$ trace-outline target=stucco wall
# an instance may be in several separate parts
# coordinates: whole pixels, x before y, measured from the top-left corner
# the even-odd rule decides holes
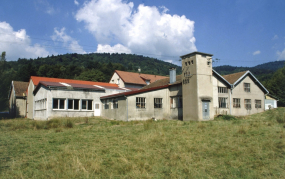
[[[57,117],[87,117],[94,116],[95,103],[99,103],[100,108],[100,112],[102,112],[102,105],[100,99],[101,96],[104,96],[120,92],[125,92],[122,90],[117,90],[95,91],[73,90],[50,90],[42,86],[38,91],[35,96],[35,101],[46,99],[46,108],[44,109],[39,109],[35,106],[35,115],[34,119],[37,120],[44,120],[51,119]],[[68,106],[67,100],[70,99],[76,99],[83,100],[81,99],[93,100],[92,105],[92,110],[87,110],[81,109],[81,100],[79,103],[79,110],[72,110],[68,109],[67,104]],[[65,99],[65,109],[53,109],[53,98],[61,99]]]
[[[32,81],[33,80],[30,80],[28,88],[27,104],[27,118],[33,119],[33,107],[34,97],[33,93],[34,89],[34,85]]]
[[[254,82],[249,76],[247,76],[236,86],[235,87],[232,92],[232,98],[240,98],[240,108],[232,108],[232,115],[241,116],[248,115],[256,113],[263,112],[265,107],[264,106],[264,93]],[[251,109],[249,110],[248,111],[245,107],[244,99],[251,99]],[[245,92],[244,89],[244,83],[250,83],[250,92]],[[261,100],[261,108],[255,108],[255,100]]]
[[[109,83],[116,84],[118,84],[119,87],[125,87],[125,85],[122,79],[121,79],[117,73],[114,73],[112,77],[111,78]],[[117,79],[118,80],[119,78],[119,85],[118,83]]]
[[[231,103],[230,94],[230,88],[229,88],[214,75],[212,79],[213,79],[213,108],[215,115],[223,114],[224,115],[229,115],[230,113],[230,106],[231,108],[230,101]],[[227,108],[219,108],[219,97],[227,98]],[[227,93],[219,93],[218,91],[218,87],[227,87],[228,91]]]
[[[16,101],[16,117],[25,117],[26,113],[26,99],[22,98],[17,98]]]

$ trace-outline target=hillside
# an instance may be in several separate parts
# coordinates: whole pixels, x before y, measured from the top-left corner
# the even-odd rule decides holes
[[[280,108],[237,119],[230,116],[218,117],[214,121],[200,122],[186,122],[174,120],[144,121],[136,121],[126,122],[110,120],[99,118],[61,118],[48,121],[36,121],[25,119],[0,120],[0,178],[126,178],[284,178],[285,174],[284,166],[285,156],[285,134],[284,130],[285,120],[285,108]]]
[[[31,75],[37,76],[52,77],[56,78],[73,79],[104,82],[109,82],[114,70],[118,70],[134,72],[138,72],[138,68],[142,69],[140,73],[162,75],[164,76],[169,74],[169,68],[176,67],[177,71],[177,74],[181,74],[181,67],[154,58],[146,57],[140,55],[128,54],[120,54],[98,53],[91,53],[89,54],[69,54],[53,56],[48,56],[47,58],[27,59],[18,59],[18,61],[5,61],[0,63],[0,78],[2,79],[0,82],[1,89],[0,90],[0,111],[8,110],[8,93],[10,86],[12,80],[19,81],[29,81]]]

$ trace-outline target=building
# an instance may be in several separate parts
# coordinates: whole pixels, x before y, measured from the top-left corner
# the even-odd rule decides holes
[[[129,91],[128,89],[123,88],[119,88],[118,85],[114,84],[100,82],[96,82],[76,80],[53,78],[31,76],[30,81],[28,88],[27,113],[27,117],[32,119],[39,120],[46,120],[51,119],[55,117],[76,117],[101,116],[101,104],[100,97],[103,96],[117,93]]]
[[[265,110],[274,109],[272,108],[277,108],[277,101],[278,101],[280,100],[276,97],[272,95],[269,94],[265,96]]]
[[[212,54],[197,52],[192,53],[181,56],[182,62],[182,74],[177,76],[175,69],[170,69],[170,77],[158,80],[142,88],[141,90],[111,95],[100,97],[103,104],[102,115],[108,118],[122,120],[141,120],[153,118],[164,119],[182,119],[186,121],[191,120],[213,120],[215,115],[223,114],[227,114],[239,116],[252,114],[264,111],[265,107],[264,99],[268,91],[254,76],[251,72],[247,71],[228,75],[222,76],[212,69]]]
[[[156,81],[168,77],[163,76],[147,74],[138,73],[115,70],[115,71],[112,77],[111,78],[109,83],[116,84],[120,87],[128,88],[133,90],[136,89],[140,89],[145,86],[150,84]]]
[[[12,81],[11,84],[8,99],[9,97],[9,113],[10,117],[25,117],[26,113],[26,97],[27,99],[26,91],[28,86],[28,82],[14,81]]]

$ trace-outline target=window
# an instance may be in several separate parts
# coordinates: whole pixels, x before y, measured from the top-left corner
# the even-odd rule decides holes
[[[233,98],[233,107],[236,108],[240,108],[240,99],[238,98]]]
[[[146,84],[149,85],[150,84],[150,80],[145,80]]]
[[[246,92],[250,92],[250,83],[244,83],[244,91]]]
[[[145,108],[145,98],[141,97],[136,97],[136,108]]]
[[[210,66],[211,62],[212,61],[207,61],[207,65]]]
[[[219,97],[218,102],[219,100],[219,108],[227,108],[227,98],[225,98]]]
[[[255,100],[255,108],[261,108],[261,100]]]
[[[53,109],[65,109],[65,99],[53,99]]]
[[[162,98],[154,98],[154,108],[162,108]]]
[[[92,106],[93,106],[92,102],[94,101],[90,100],[82,100],[82,107],[80,107],[84,110],[92,110]]]
[[[185,62],[185,66],[187,66],[187,62]]]
[[[170,106],[172,108],[182,108],[182,97],[180,96],[173,96],[175,97],[171,97],[170,102],[171,103]]]
[[[104,101],[104,109],[109,109],[109,103],[107,99],[105,100]]]
[[[113,99],[113,108],[116,109],[118,108],[118,99]]]
[[[228,93],[228,89],[225,87],[218,87],[218,93]]]
[[[79,110],[79,99],[68,99],[68,109]]]
[[[195,61],[191,60],[191,64],[194,64],[194,62]]]
[[[35,110],[41,110],[46,109],[46,103],[47,99],[45,98],[40,100],[35,101]]]
[[[246,110],[247,109],[251,109],[251,99],[245,99],[244,102]]]

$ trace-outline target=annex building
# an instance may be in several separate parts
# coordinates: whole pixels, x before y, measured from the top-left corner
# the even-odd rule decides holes
[[[170,69],[170,73],[169,77],[158,80],[144,87],[140,90],[108,95],[100,97],[102,104],[102,116],[112,119],[121,120],[144,120],[152,118],[161,119],[178,119],[187,121],[190,120],[213,120],[215,115],[226,114],[239,116],[252,114],[261,112],[265,110],[265,96],[269,93],[266,88],[262,85],[250,71],[241,72],[233,74],[222,76],[212,69],[212,54],[197,52],[192,53],[181,56],[182,62],[182,74],[177,76],[175,69]]]

